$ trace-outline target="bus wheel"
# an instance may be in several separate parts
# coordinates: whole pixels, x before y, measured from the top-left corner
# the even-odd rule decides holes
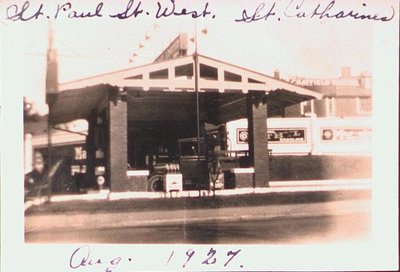
[[[149,191],[154,192],[164,191],[163,190],[163,175],[161,174],[155,174],[150,177],[149,177],[148,181]]]

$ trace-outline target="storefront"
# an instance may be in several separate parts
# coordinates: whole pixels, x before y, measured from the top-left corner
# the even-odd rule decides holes
[[[253,169],[241,172],[252,173],[244,187],[261,187],[268,186],[269,178],[269,159],[267,129],[265,121],[269,112],[277,111],[287,106],[314,98],[320,98],[319,94],[309,90],[272,77],[201,55],[195,54],[61,84],[58,92],[48,94],[51,105],[50,118],[52,126],[78,119],[87,119],[89,126],[86,142],[86,179],[96,182],[100,177],[104,178],[104,186],[115,192],[155,189],[160,184],[149,185],[149,181],[158,179],[154,177],[154,173],[180,173],[183,177],[183,189],[211,189],[210,180],[215,182],[222,177],[229,179],[227,174],[238,168]],[[248,152],[241,154],[228,152],[225,126],[227,122],[245,117],[249,123],[248,138]],[[137,182],[143,183],[140,187]]]

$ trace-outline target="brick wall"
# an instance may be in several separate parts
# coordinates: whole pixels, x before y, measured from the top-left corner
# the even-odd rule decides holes
[[[127,117],[127,102],[123,101],[119,101],[116,103],[109,101],[109,115],[108,138],[108,149],[109,153],[108,160],[108,166],[110,185],[110,190],[114,192],[128,191],[127,172],[127,124],[128,126]]]
[[[127,190],[130,191],[146,191],[150,190],[148,188],[147,176],[130,176],[129,178],[128,176],[128,181]]]
[[[356,106],[356,98],[336,98],[336,116],[339,117],[343,117],[358,116]]]
[[[285,155],[287,156],[272,156],[270,171],[270,176],[272,181],[299,180],[313,180],[336,179],[347,179],[372,178],[372,157],[368,156],[319,156],[315,155],[295,156]]]
[[[86,139],[87,164],[87,178],[90,182],[94,182],[95,180],[95,159],[96,161],[95,154],[96,150],[95,141],[95,134],[96,116],[97,118],[96,112],[91,112],[91,113],[88,118],[88,135]]]
[[[267,108],[266,104],[256,106],[252,106],[253,123],[252,130],[253,128],[254,151],[254,171],[255,169],[254,177],[255,187],[264,187],[269,186],[269,168],[268,149],[267,128],[265,121],[267,117]]]

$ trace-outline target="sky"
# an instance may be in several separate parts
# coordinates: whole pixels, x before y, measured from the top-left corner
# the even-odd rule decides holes
[[[55,46],[59,55],[59,80],[63,82],[152,62],[157,55],[181,32],[189,33],[189,37],[193,36],[196,21],[198,33],[198,50],[202,54],[267,74],[272,75],[275,69],[279,69],[283,78],[298,76],[317,78],[335,78],[339,76],[341,67],[350,66],[354,75],[363,72],[372,73],[372,59],[374,28],[377,23],[350,19],[336,20],[330,19],[320,20],[307,18],[299,19],[284,17],[284,11],[292,1],[277,1],[274,9],[277,15],[264,20],[250,23],[239,23],[234,20],[241,18],[242,10],[254,11],[261,2],[255,1],[230,1],[222,0],[209,2],[209,8],[215,16],[214,20],[210,17],[196,19],[172,16],[159,19],[149,16],[119,20],[108,18],[107,13],[123,10],[128,1],[105,1],[103,11],[105,15],[100,18],[70,19],[64,14],[51,22],[55,35]],[[49,20],[45,19],[32,20],[27,22],[13,22],[2,18],[2,46],[7,54],[3,56],[3,65],[17,65],[20,76],[20,90],[22,94],[35,103],[40,113],[45,113],[47,109],[44,100],[44,87]],[[367,9],[361,9],[361,1],[354,1],[345,5],[337,5],[337,10],[357,8],[365,11],[377,12],[378,1],[368,1]],[[200,1],[177,1],[177,10],[182,8],[202,10],[206,2]],[[86,11],[94,9],[98,3],[94,1],[80,1],[74,7],[78,10]],[[140,6],[154,14],[157,9],[156,3],[147,1]],[[306,0],[301,7],[306,11],[316,7],[319,2]],[[390,14],[393,3],[379,6],[378,11],[384,14]],[[45,11],[53,12],[56,8],[57,2],[44,3]],[[6,1],[2,3],[2,11],[12,3]],[[171,7],[171,1],[162,1],[162,6]],[[274,2],[264,1],[266,11]],[[133,63],[128,61],[134,53],[138,55]],[[207,28],[207,35],[200,33],[203,28]],[[303,1],[294,1],[290,7],[295,4],[299,5]],[[147,35],[151,36],[148,41],[143,38]],[[33,0],[32,6],[40,4]],[[320,1],[326,5],[330,1]],[[145,47],[139,48],[141,42]]]

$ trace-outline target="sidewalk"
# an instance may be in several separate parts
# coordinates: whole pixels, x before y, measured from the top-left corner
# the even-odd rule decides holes
[[[215,191],[215,195],[210,191],[187,191],[178,193],[146,192],[111,193],[107,191],[93,194],[77,195],[53,196],[48,203],[37,205],[41,202],[33,203],[25,203],[26,206],[25,211],[26,215],[34,214],[75,213],[79,213],[135,211],[168,210],[206,208],[219,208],[245,205],[249,206],[300,203],[322,202],[349,199],[366,198],[370,197],[370,180],[328,180],[324,181],[300,181],[296,182],[290,181],[274,182],[270,182],[270,187],[266,188],[244,188],[229,190],[221,190]]]
[[[127,229],[134,231],[139,229],[146,230],[151,226],[153,231],[159,228],[175,228],[179,226],[210,226],[233,223],[258,222],[265,220],[311,220],[311,218],[331,218],[337,216],[367,215],[371,213],[370,200],[372,199],[369,180],[334,181],[272,182],[270,188],[249,188],[217,191],[215,196],[205,196],[199,197],[199,192],[194,196],[174,196],[157,193],[159,197],[155,198],[152,193],[145,193],[136,197],[112,200],[109,193],[96,194],[97,198],[102,195],[103,199],[89,199],[87,194],[81,199],[58,200],[31,207],[25,211],[25,234],[34,237],[42,235],[55,235],[63,233],[79,232],[84,229],[88,233],[107,230],[116,231]],[[190,194],[194,192],[183,192]],[[146,198],[147,194],[151,196]]]
[[[131,209],[111,212],[107,211],[94,212],[89,214],[73,212],[49,214],[35,214],[27,216],[25,222],[25,233],[33,232],[58,231],[76,229],[89,230],[134,227],[149,227],[200,224],[211,225],[217,222],[222,224],[225,222],[250,221],[264,220],[284,218],[284,219],[295,218],[347,215],[356,214],[365,214],[370,213],[370,205],[368,199],[349,199],[345,200],[339,200],[317,203],[313,202],[307,203],[296,203],[276,205],[260,205],[254,206],[238,205],[234,207],[211,208],[205,207],[193,209],[151,210],[143,211],[139,211]]]

